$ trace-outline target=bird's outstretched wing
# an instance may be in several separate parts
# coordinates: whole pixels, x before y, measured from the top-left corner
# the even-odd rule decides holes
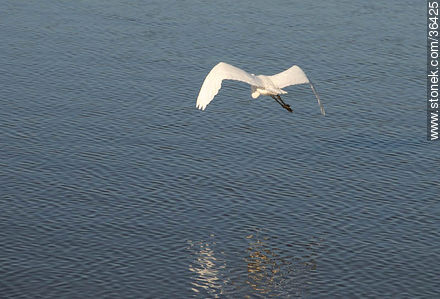
[[[223,62],[220,62],[211,70],[205,79],[203,83],[197,99],[196,105],[198,109],[204,110],[218,92],[221,86],[223,80],[235,80],[240,81],[256,86],[262,86],[263,82],[258,78],[254,75],[248,73],[238,68]]]
[[[301,84],[309,83],[312,90],[317,100],[320,107],[321,114],[325,116],[325,111],[323,106],[320,100],[320,98],[313,84],[307,77],[301,68],[295,65],[290,68],[282,72],[275,75],[269,77],[274,84],[281,89],[287,86]]]
[[[299,84],[309,83],[309,81],[307,77],[301,68],[295,65],[290,68],[282,72],[275,75],[269,77],[274,84],[281,89],[287,86]]]
[[[320,100],[320,98],[312,82],[310,82],[310,86],[317,99],[318,103],[320,107],[321,114],[324,116],[325,116],[325,111],[323,106]]]

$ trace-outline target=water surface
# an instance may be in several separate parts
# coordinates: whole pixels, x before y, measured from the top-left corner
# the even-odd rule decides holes
[[[282,297],[286,298],[351,297],[433,297],[438,294],[440,227],[438,144],[426,142],[425,95],[425,4],[408,1],[386,1],[368,4],[363,1],[258,1],[247,4],[235,1],[212,2],[202,1],[40,1],[34,3],[4,0],[0,14],[0,105],[0,240],[0,298],[92,298]],[[296,111],[290,115],[270,98],[251,99],[249,85],[228,81],[204,113],[195,109],[195,100],[206,73],[221,60],[255,73],[271,75],[298,63],[306,72],[319,90],[328,116],[322,117],[312,91],[306,86],[289,87],[284,99]]]

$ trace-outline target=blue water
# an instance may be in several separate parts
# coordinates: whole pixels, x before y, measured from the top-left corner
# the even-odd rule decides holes
[[[440,259],[439,144],[426,141],[426,77],[425,3],[398,0],[369,3],[362,1],[229,1],[43,1],[33,2],[5,0],[0,11],[0,298],[248,298],[281,297],[285,298],[356,297],[432,298],[439,294]],[[291,115],[268,97],[251,100],[249,85],[228,81],[204,112],[195,109],[195,99],[207,72],[221,60],[256,74],[275,74],[297,63],[316,84],[328,116],[323,117],[309,86],[290,86],[283,98],[295,110]]]

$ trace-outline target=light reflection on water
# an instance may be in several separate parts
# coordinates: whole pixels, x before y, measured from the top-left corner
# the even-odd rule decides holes
[[[268,1],[182,1],[158,0],[23,1],[3,0],[0,12],[0,213],[0,297],[85,298],[89,297],[158,298],[273,296],[384,297],[434,298],[438,293],[439,268],[425,266],[438,264],[440,253],[440,226],[438,144],[426,143],[423,99],[425,92],[425,4],[407,0],[376,1],[373,6],[362,0]],[[269,98],[251,99],[248,85],[227,81],[204,113],[195,108],[196,95],[208,71],[221,60],[258,74],[273,74],[298,63],[317,86],[328,116],[321,117],[314,97],[307,86],[290,86],[285,100],[295,108],[293,115],[284,111]]]
[[[194,273],[194,278],[191,282],[192,286],[191,289],[196,293],[200,293],[201,288],[202,289],[213,298],[218,298],[223,292],[223,288],[226,282],[223,278],[222,280],[223,273],[226,267],[225,262],[217,259],[211,246],[215,246],[215,242],[210,243],[205,241],[193,242],[188,240],[189,248],[193,253],[195,259],[192,264],[189,265],[189,270]]]
[[[241,261],[242,269],[229,269],[227,261],[229,255],[222,251],[216,237],[213,233],[208,240],[198,241],[188,241],[188,249],[193,257],[192,261],[189,265],[189,271],[193,273],[191,284],[191,290],[198,296],[208,296],[212,298],[218,298],[224,295],[232,296],[237,293],[246,298],[254,296],[264,296],[302,297],[308,294],[313,285],[313,273],[317,268],[317,258],[321,245],[322,240],[314,238],[304,243],[299,242],[283,244],[279,247],[274,242],[274,238],[260,230],[256,230],[243,238],[243,249],[238,257]]]

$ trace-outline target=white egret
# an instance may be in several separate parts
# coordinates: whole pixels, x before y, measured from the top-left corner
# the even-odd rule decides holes
[[[301,68],[295,65],[288,69],[282,72],[272,76],[258,75],[250,74],[245,71],[224,62],[220,62],[211,70],[205,79],[200,90],[195,107],[204,110],[218,92],[221,86],[223,80],[235,80],[244,82],[251,85],[251,96],[255,99],[261,95],[269,95],[283,107],[290,112],[294,111],[281,99],[280,94],[288,94],[282,88],[292,85],[309,83],[311,88],[317,99],[322,115],[325,115],[325,111],[319,97],[313,84],[307,77]]]

